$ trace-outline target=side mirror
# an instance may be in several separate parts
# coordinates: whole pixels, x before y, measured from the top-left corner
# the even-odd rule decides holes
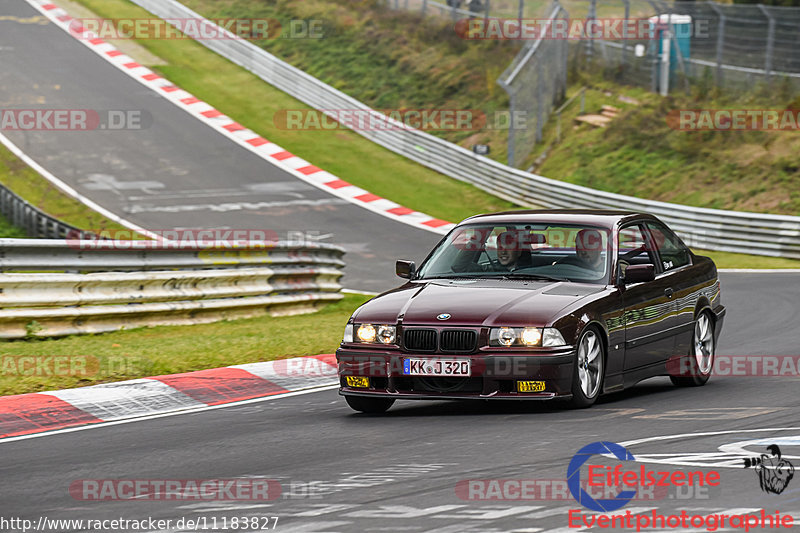
[[[415,268],[415,264],[413,261],[403,260],[396,260],[396,275],[402,278],[409,279],[413,277],[416,271]]]
[[[625,270],[623,280],[625,284],[629,284],[652,281],[655,279],[655,268],[653,264],[643,264],[639,265],[630,265]]]

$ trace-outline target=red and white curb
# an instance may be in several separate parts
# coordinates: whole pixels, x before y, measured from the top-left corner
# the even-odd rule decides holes
[[[48,1],[26,0],[31,5],[58,26],[115,66],[141,83],[155,91],[202,122],[263,159],[302,180],[327,192],[366,209],[406,224],[441,234],[447,233],[454,224],[405,207],[353,185],[293,154],[246,128],[210,105],[206,103],[135,61],[112,45],[81,26],[79,20],[73,18],[56,5]]]
[[[65,390],[0,397],[0,439],[4,439],[96,424],[148,417],[194,410],[271,396],[289,395],[296,392],[338,385],[336,355],[328,354],[232,366],[186,373],[153,377]]]

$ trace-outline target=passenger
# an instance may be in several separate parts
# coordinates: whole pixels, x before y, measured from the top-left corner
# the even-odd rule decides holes
[[[575,242],[577,262],[573,264],[602,274],[605,270],[602,253],[603,249],[603,241],[601,233],[597,230],[591,229],[583,229],[577,233]]]

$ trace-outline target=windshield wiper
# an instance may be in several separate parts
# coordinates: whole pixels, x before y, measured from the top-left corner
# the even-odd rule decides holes
[[[458,274],[453,274],[437,276],[429,276],[417,278],[412,278],[415,280],[425,281],[426,280],[449,279],[477,278],[482,277],[483,273],[478,272],[474,273]]]
[[[562,282],[570,282],[571,280],[567,278],[562,278],[550,276],[539,274],[528,273],[524,273],[514,272],[513,270],[503,276],[503,277],[507,279],[515,278],[536,279],[545,281]]]

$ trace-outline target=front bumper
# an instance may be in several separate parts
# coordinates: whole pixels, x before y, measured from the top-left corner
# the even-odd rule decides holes
[[[472,399],[537,400],[566,399],[571,398],[574,357],[574,346],[553,349],[542,349],[534,354],[530,352],[480,352],[468,355],[412,354],[402,352],[340,348],[336,353],[340,383],[340,395],[372,397],[378,396],[399,399]],[[448,359],[465,358],[471,360],[471,376],[467,378],[437,378],[408,376],[403,373],[403,359],[409,357],[444,358]],[[543,381],[546,387],[540,392],[516,392],[516,381]],[[347,386],[346,376],[369,376],[369,386],[364,388]]]

